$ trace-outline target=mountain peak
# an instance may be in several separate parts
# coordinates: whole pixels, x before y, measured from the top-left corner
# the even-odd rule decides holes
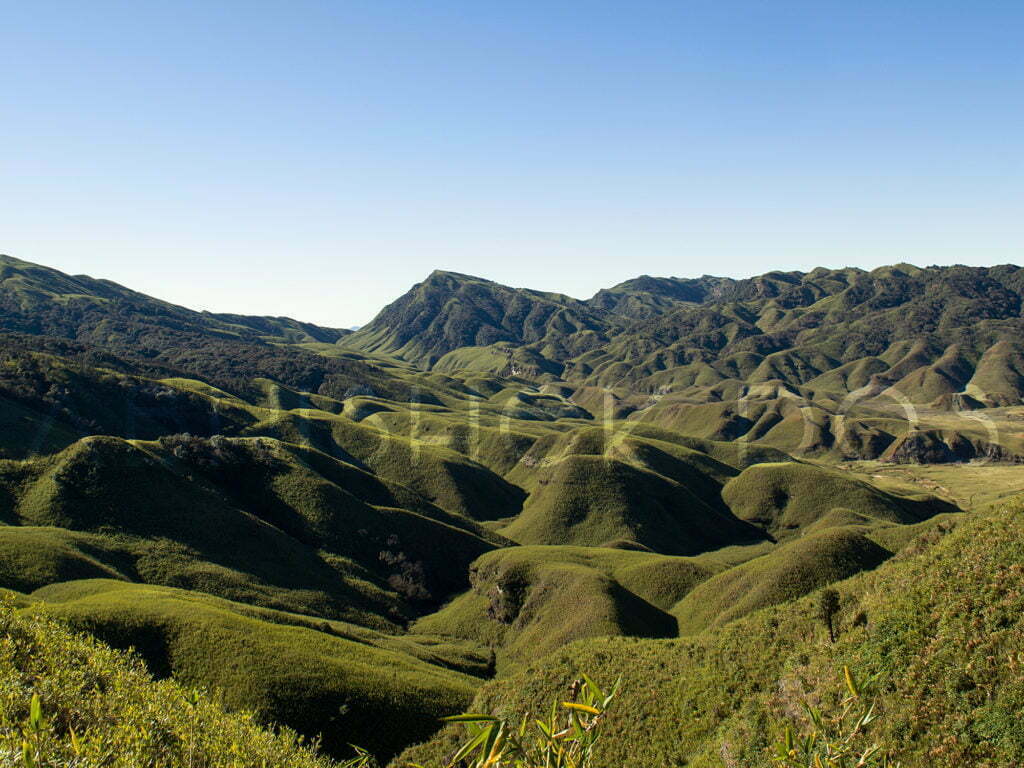
[[[440,278],[444,278],[453,279],[459,281],[468,281],[488,283],[493,283],[493,281],[480,277],[454,271],[441,269],[434,269],[427,277],[424,282]]]
[[[600,330],[605,324],[600,311],[583,302],[557,294],[509,287],[492,281],[457,272],[434,270],[427,278],[384,309],[369,324],[347,338],[345,345],[362,352],[396,356],[430,368],[447,354],[464,347],[489,347],[503,342],[519,347],[550,339],[558,344],[580,332]],[[505,358],[499,355],[499,368]]]

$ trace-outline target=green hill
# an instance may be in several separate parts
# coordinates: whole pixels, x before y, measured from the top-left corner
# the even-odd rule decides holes
[[[580,638],[616,635],[647,637],[673,637],[678,633],[676,620],[668,611],[696,585],[728,567],[728,562],[754,556],[759,547],[750,547],[747,554],[737,549],[728,556],[711,554],[694,557],[671,557],[642,551],[576,546],[523,546],[499,550],[480,557],[469,569],[473,588],[437,612],[419,620],[414,626],[416,631],[466,639],[501,650],[502,658],[519,664]]]
[[[325,328],[287,318],[257,317],[197,312],[149,297],[107,280],[98,280],[84,275],[72,276],[9,256],[0,255],[0,294],[3,298],[3,314],[5,326],[19,331],[74,338],[79,337],[94,315],[148,316],[154,325],[162,325],[169,330],[192,326],[202,332],[212,332],[227,336],[259,338],[270,341],[334,343],[351,332],[346,330]]]
[[[478,556],[502,541],[472,521],[440,510],[410,490],[310,450],[266,440],[231,440],[171,439],[149,444],[99,437],[82,440],[54,457],[28,462],[0,463],[0,484],[8,493],[0,518],[21,527],[0,527],[0,547],[13,554],[0,566],[7,573],[6,586],[34,588],[85,567],[85,573],[201,590],[233,599],[300,612],[389,626],[411,612],[406,601],[435,602],[466,585],[466,567]],[[45,542],[51,558],[17,556],[21,541]]]
[[[374,354],[396,356],[429,368],[448,353],[463,347],[488,347],[503,342],[517,345],[543,342],[546,347],[542,358],[546,361],[567,353],[582,351],[593,346],[600,337],[594,332],[602,327],[605,314],[569,297],[523,289],[512,289],[487,280],[451,272],[436,271],[401,298],[387,307],[370,323],[346,339],[346,347]]]
[[[720,768],[724,756],[735,765],[767,765],[770,761],[769,747],[780,737],[779,723],[801,718],[801,702],[808,699],[831,705],[841,696],[839,675],[846,664],[863,676],[881,674],[880,719],[871,736],[898,754],[907,768],[1014,765],[1024,760],[1024,742],[1017,720],[1024,690],[1017,655],[1024,641],[1024,574],[1024,503],[1018,499],[966,517],[954,528],[932,528],[883,566],[836,584],[840,597],[839,636],[833,645],[816,615],[816,595],[757,611],[699,636],[682,640],[600,639],[576,642],[510,676],[484,686],[472,709],[512,714],[530,706],[535,713],[563,691],[581,670],[600,680],[622,679],[620,699],[604,726],[595,766],[678,765]],[[401,759],[424,761],[448,747],[451,729],[429,745],[406,752]]]
[[[836,454],[842,458],[876,458],[903,433],[898,425],[867,424],[849,417],[876,418],[910,404],[957,412],[966,400],[988,408],[1017,407],[1024,402],[1020,384],[1022,279],[1020,268],[917,267],[899,265],[870,271],[848,269],[769,274],[745,280],[640,277],[603,291],[586,302],[505,286],[465,275],[435,273],[383,311],[371,324],[339,342],[342,348],[400,358],[424,367],[437,366],[449,373],[474,370],[519,375],[540,383],[564,382],[578,393],[579,403],[602,418],[634,418],[697,436],[762,441],[791,453]],[[974,454],[1021,455],[1003,443],[1014,431],[1001,423]]]
[[[707,276],[693,279],[661,278],[646,275],[622,282],[608,289],[602,289],[589,300],[589,304],[612,313],[633,319],[645,319],[665,314],[688,304],[698,304],[706,302],[730,288],[734,281],[729,279]]]
[[[904,497],[885,492],[846,473],[818,466],[791,462],[759,464],[748,468],[727,483],[722,492],[723,499],[739,518],[759,527],[778,539],[786,539],[799,534],[837,512],[873,520],[909,524],[919,522],[940,512],[946,512],[954,510],[929,496]]]
[[[189,686],[221,690],[224,706],[252,711],[264,722],[285,724],[311,738],[320,737],[325,752],[341,756],[354,741],[386,758],[412,741],[430,736],[442,716],[458,713],[468,705],[480,680],[451,668],[465,665],[480,674],[487,660],[469,656],[455,645],[417,646],[416,642],[394,640],[356,627],[252,608],[190,591],[96,580],[58,584],[33,593],[47,615],[55,616],[117,648],[136,648],[156,677],[170,676]],[[397,732],[391,722],[403,723]]]
[[[588,546],[607,546],[619,541],[633,542],[666,554],[693,554],[734,544],[756,541],[764,536],[717,506],[717,499],[706,500],[682,484],[658,474],[640,469],[628,463],[605,457],[576,455],[564,458],[545,470],[537,482],[538,488],[530,497],[521,515],[500,531],[504,536],[523,544],[572,544]]]
[[[304,344],[336,345],[349,332],[323,328],[285,318],[247,317],[196,312],[134,292],[108,281],[81,276],[74,277],[8,256],[0,256],[0,329],[6,333],[59,340],[77,361],[91,367],[107,356],[146,370],[175,371],[239,394],[256,395],[259,391],[252,380],[264,376],[289,386],[326,395],[339,394],[355,389],[371,390],[407,399],[413,393],[380,368],[354,355],[323,356],[305,349]]]
[[[892,552],[872,540],[869,534],[855,528],[841,527],[813,533],[788,543],[763,556],[731,568],[710,578],[695,588],[673,606],[672,613],[678,618],[680,635],[691,634],[722,625],[761,608],[786,602],[806,595],[817,589],[865,570],[873,569],[892,556]]]
[[[153,675],[220,690],[205,723],[226,717],[218,706],[254,711],[259,723],[285,723],[339,757],[357,742],[387,759],[440,729],[438,717],[470,706],[507,711],[553,697],[580,668],[603,680],[624,676],[623,702],[602,740],[600,765],[758,765],[774,728],[806,695],[828,700],[842,663],[885,675],[886,740],[910,756],[908,766],[1020,763],[1007,713],[1020,700],[1006,648],[1016,642],[1017,514],[973,510],[1022,488],[1014,466],[1024,460],[1022,269],[912,266],[771,273],[745,280],[641,276],[582,300],[436,271],[355,334],[291,320],[193,312],[103,281],[2,257],[0,261],[0,587],[20,610],[51,614],[120,648],[137,647]],[[822,588],[840,590],[839,641],[828,645],[814,616]],[[22,699],[0,701],[3,716],[25,719]],[[125,713],[103,710],[109,722],[136,724],[132,698]],[[178,690],[134,676],[133,689]],[[252,741],[267,751],[286,743],[263,734]],[[438,754],[448,735],[414,754]]]
[[[8,603],[0,606],[0,637],[8,648],[16,648],[19,652],[0,655],[0,752],[14,764],[23,765],[24,741],[28,741],[28,755],[42,764],[124,768],[150,764],[157,755],[160,766],[183,768],[199,765],[218,768],[257,764],[269,768],[327,768],[335,763],[317,756],[290,731],[275,733],[261,728],[245,713],[228,713],[221,703],[204,695],[197,695],[172,680],[154,681],[135,658],[110,649],[51,620],[16,613]],[[42,727],[27,740],[21,734],[31,726],[31,701],[38,696]]]
[[[789,453],[874,460],[904,434],[910,405],[921,429],[936,429],[967,402],[986,410],[991,429],[945,459],[995,456],[1001,460],[1024,456],[1024,448],[1005,409],[1022,406],[1020,300],[1024,285],[1019,267],[886,267],[869,272],[853,269],[768,274],[744,280],[640,277],[581,301],[560,295],[513,288],[457,273],[435,272],[354,334],[287,320],[196,313],[93,278],[74,277],[4,256],[0,282],[0,323],[6,346],[27,346],[26,338],[45,338],[56,354],[92,369],[100,362],[136,377],[197,379],[250,401],[289,411],[304,404],[337,412],[341,402],[357,395],[450,407],[453,399],[491,398],[496,392],[474,393],[467,381],[490,377],[510,418],[629,418],[698,437],[763,442]],[[129,420],[139,431],[125,436],[146,438],[161,427],[152,418],[168,416],[143,389]],[[557,382],[572,402],[540,402],[527,390]],[[78,435],[102,433],[104,420],[82,413]],[[50,392],[58,408],[77,414],[81,408]],[[957,431],[977,426],[962,418],[951,425]],[[180,428],[176,430],[210,435],[222,430]],[[66,390],[83,391],[77,379]],[[445,377],[422,376],[430,368]]]

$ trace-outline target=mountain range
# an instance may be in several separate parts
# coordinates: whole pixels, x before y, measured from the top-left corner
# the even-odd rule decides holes
[[[1015,460],[1024,450],[1016,431],[988,421],[949,431],[947,414],[1020,404],[1024,391],[1021,303],[1024,275],[1020,268],[917,267],[899,265],[870,271],[817,269],[808,273],[771,273],[744,281],[710,277],[691,279],[641,277],[601,291],[587,301],[507,287],[464,275],[436,272],[382,311],[370,324],[337,342],[342,348],[404,361],[429,371],[513,375],[549,388],[601,418],[631,419],[713,439],[760,441],[790,452],[846,458],[945,461],[988,456]]]
[[[264,727],[286,726],[313,740],[326,764],[360,744],[385,760],[441,763],[456,734],[437,719],[463,710],[517,712],[559,694],[578,672],[623,681],[625,706],[611,723],[594,765],[761,765],[774,718],[796,708],[797,692],[828,698],[837,664],[888,675],[886,738],[908,766],[1007,765],[1024,754],[1013,715],[1024,695],[1012,647],[1022,638],[1019,517],[1024,451],[1024,270],[1014,266],[853,269],[771,272],[751,279],[638,277],[582,300],[436,271],[357,330],[331,329],[291,319],[196,312],[115,285],[3,256],[0,260],[0,582],[14,620],[40,616],[142,659],[145,674],[187,689],[217,690],[225,723],[240,709]],[[822,636],[812,606],[824,588],[838,590],[838,639]],[[41,673],[6,660],[0,670],[27,692]],[[634,744],[637,721],[657,726],[658,737]],[[33,628],[61,648],[80,641]],[[912,677],[891,674],[903,661],[915,668]]]

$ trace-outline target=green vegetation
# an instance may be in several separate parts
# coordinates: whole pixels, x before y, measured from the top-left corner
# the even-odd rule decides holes
[[[471,700],[478,680],[448,667],[465,667],[481,675],[487,660],[450,644],[423,645],[338,623],[253,608],[190,591],[106,581],[77,581],[47,587],[34,593],[44,611],[119,648],[135,647],[157,677],[173,676],[186,685],[221,690],[224,705],[254,711],[263,721],[285,724],[310,738],[320,737],[324,750],[341,755],[356,741],[384,758],[394,754],[411,740],[423,739],[434,731],[439,717],[461,711]],[[399,733],[390,725],[394,720],[403,723]]]
[[[319,757],[293,733],[284,729],[276,733],[261,729],[247,713],[228,713],[217,698],[194,692],[172,681],[155,682],[136,660],[51,621],[15,612],[9,603],[0,604],[0,754],[8,765],[138,768],[147,766],[173,768],[237,768],[259,765],[269,768],[327,768],[331,763]]]
[[[620,698],[595,752],[595,766],[645,765],[738,766],[765,764],[774,752],[781,719],[806,723],[803,703],[810,699],[822,711],[837,711],[845,697],[834,685],[835,671],[847,665],[866,677],[879,675],[876,711],[885,716],[872,726],[871,741],[900,756],[903,766],[1001,766],[1018,764],[1024,756],[1024,741],[1017,720],[1024,693],[1019,652],[1024,642],[1024,499],[965,516],[953,529],[933,527],[880,567],[832,585],[840,597],[836,643],[830,643],[817,615],[817,594],[755,612],[709,632],[681,640],[606,638],[576,642],[509,676],[486,684],[473,704],[473,710],[495,712],[514,719],[522,709],[539,707],[583,669],[602,679],[622,679]],[[455,734],[448,729],[428,745],[411,750],[402,757],[421,762],[450,748]]]
[[[851,462],[842,469],[863,475],[865,479],[883,489],[906,495],[925,492],[952,503],[963,509],[979,508],[995,502],[1024,492],[1024,475],[1018,465],[978,462],[959,464],[917,465],[899,465],[876,462]]]
[[[465,275],[437,271],[383,311],[373,322],[337,343],[352,352],[390,357],[451,373],[471,370],[557,384],[563,394],[599,418],[626,418],[712,439],[758,441],[801,455],[931,462],[1024,456],[1024,444],[1005,408],[1020,407],[1024,393],[1024,351],[1019,310],[1024,289],[1020,268],[917,267],[899,265],[868,271],[853,269],[768,274],[746,280],[641,277],[604,291],[587,301],[508,287]],[[936,431],[941,448],[906,439],[908,415],[921,432]],[[983,408],[985,423],[961,416]]]
[[[588,677],[574,682],[569,693],[569,700],[561,703],[561,710],[566,713],[564,718],[559,717],[559,706],[554,704],[545,720],[535,719],[531,725],[526,718],[518,725],[493,716],[466,714],[447,719],[464,724],[468,728],[470,738],[451,758],[450,765],[468,764],[472,768],[508,766],[512,768],[586,768],[591,764],[593,752],[598,739],[600,726],[617,691],[617,686],[606,694]]]
[[[532,494],[521,515],[500,533],[523,544],[545,543],[607,546],[619,541],[628,541],[669,554],[692,554],[734,544],[756,541],[764,537],[755,528],[744,524],[723,508],[716,497],[709,503],[681,483],[656,473],[642,470],[626,462],[595,456],[570,456],[543,470],[536,491]]]
[[[719,573],[698,586],[671,608],[679,623],[679,634],[694,634],[712,627],[719,627],[756,610],[798,598],[824,586],[877,566],[892,556],[892,552],[871,539],[871,533],[847,526],[811,534],[781,546],[767,554]]]
[[[828,631],[830,642],[835,642],[834,618],[840,609],[840,598],[839,594],[835,589],[827,588],[820,592],[819,596],[818,617],[823,623]]]
[[[847,474],[812,465],[790,462],[773,464],[760,464],[748,468],[725,486],[721,496],[738,517],[762,528],[778,539],[786,539],[828,522],[835,523],[845,519],[851,522],[869,520],[909,524],[919,522],[938,513],[953,510],[951,506],[942,504],[932,497],[922,494],[903,496],[887,493]]]
[[[437,271],[355,334],[289,320],[192,312],[114,285],[2,257],[0,261],[0,589],[17,611],[7,623],[75,637],[34,615],[55,617],[120,649],[135,648],[159,684],[136,675],[138,696],[183,685],[211,690],[204,728],[234,710],[242,723],[287,726],[336,759],[348,759],[355,742],[385,761],[420,741],[406,756],[439,767],[462,745],[471,764],[539,765],[564,746],[559,764],[730,766],[860,759],[899,754],[905,766],[1014,765],[1024,754],[1009,713],[1018,705],[1020,515],[977,509],[1024,489],[1017,462],[1024,461],[1024,347],[1020,346],[1024,273],[1016,267],[840,270],[769,274],[748,280],[638,277],[583,301]],[[67,700],[39,689],[30,670],[9,705],[7,739],[39,765],[74,762]],[[519,732],[522,711],[540,712],[582,672],[625,683],[612,712],[558,715],[601,725],[555,739],[555,716]],[[187,712],[169,704],[166,762],[147,735],[127,752],[143,764],[175,764]],[[158,704],[113,698],[95,722],[129,722]],[[880,681],[871,695],[834,690],[835,671],[845,666]],[[260,755],[236,752],[209,757],[209,765],[260,764]],[[440,719],[471,704],[483,716],[441,730]],[[284,744],[309,761],[290,734],[251,744]],[[781,754],[779,722],[791,722],[794,734]],[[587,682],[581,702],[607,698]]]
[[[669,611],[691,588],[726,567],[713,553],[691,558],[665,556],[648,552],[567,546],[525,546],[499,550],[480,557],[470,568],[472,588],[436,613],[422,618],[413,626],[418,631],[466,639],[501,650],[500,662],[526,662],[579,638],[613,635],[652,637],[674,637],[678,624]]]
[[[455,273],[436,271],[406,295],[384,309],[372,323],[353,334],[352,348],[376,354],[392,355],[429,368],[447,353],[464,347],[487,347],[503,342],[538,342],[551,357],[552,347],[559,351],[584,349],[593,343],[594,332],[601,324],[595,312],[584,303],[565,296],[510,288],[485,280]],[[493,354],[484,356],[484,369],[493,368]]]
[[[787,727],[785,734],[776,749],[775,761],[784,768],[817,768],[822,765],[837,768],[899,768],[899,764],[878,744],[867,740],[870,728],[880,716],[876,711],[876,702],[870,689],[873,680],[858,682],[849,667],[843,667],[844,678],[849,695],[840,703],[835,713],[824,713],[812,704],[803,703],[811,725],[805,734],[796,735],[791,727]],[[822,594],[833,595],[835,591],[827,591]]]
[[[12,588],[29,589],[69,578],[110,577],[190,588],[271,607],[386,626],[410,613],[409,601],[433,603],[468,584],[465,570],[473,559],[502,541],[472,521],[440,510],[412,491],[311,450],[270,440],[166,439],[151,445],[101,437],[86,439],[53,456],[29,462],[0,463],[0,487],[7,489],[7,508],[0,517],[27,527],[0,528],[0,549],[12,553],[0,566]],[[26,557],[20,546],[31,541],[42,547],[37,557]]]

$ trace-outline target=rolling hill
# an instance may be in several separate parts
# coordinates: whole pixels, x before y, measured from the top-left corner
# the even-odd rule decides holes
[[[170,680],[154,681],[137,658],[114,650],[51,619],[16,613],[17,600],[0,603],[0,632],[4,640],[22,651],[0,658],[0,678],[4,694],[0,699],[0,751],[10,763],[25,765],[41,759],[52,765],[111,766],[123,767],[145,765],[157,757],[161,765],[176,768],[199,765],[220,768],[245,764],[279,768],[328,768],[337,764],[317,754],[293,732],[260,728],[248,713],[230,712],[219,702]],[[33,720],[32,701],[38,701],[37,718]]]
[[[601,418],[627,418],[719,440],[743,439],[765,443],[791,453],[870,459],[894,454],[913,457],[922,450],[905,432],[932,431],[949,415],[982,408],[993,429],[946,448],[946,460],[1024,456],[1019,433],[1006,427],[1001,409],[1021,406],[1021,303],[1024,275],[1017,266],[984,268],[892,266],[869,271],[851,269],[768,274],[745,280],[641,277],[606,290],[585,301],[506,287],[457,273],[435,273],[385,310],[366,327],[338,341],[342,348],[397,358],[437,369],[515,374],[538,384],[558,383],[567,396]]]
[[[109,283],[3,257],[0,261],[0,587],[12,594],[7,627],[55,618],[31,630],[83,653],[109,653],[58,628],[69,625],[121,650],[135,648],[156,683],[132,671],[133,690],[177,685],[221,691],[210,719],[246,710],[263,726],[282,725],[320,743],[321,753],[343,759],[356,742],[387,760],[416,742],[429,742],[409,755],[438,755],[451,743],[438,718],[471,706],[508,712],[552,695],[578,670],[625,680],[624,711],[644,723],[671,723],[675,738],[643,745],[635,757],[660,765],[711,765],[726,747],[740,764],[756,764],[780,705],[770,692],[795,679],[824,696],[836,662],[850,660],[872,672],[893,668],[889,645],[927,656],[914,622],[925,621],[901,595],[929,583],[928,606],[953,587],[932,581],[954,557],[1013,582],[1014,515],[977,504],[1024,490],[1014,465],[1024,461],[1021,309],[1024,275],[1017,267],[895,267],[766,274],[752,279],[638,277],[582,300],[436,271],[357,331],[331,330],[289,319],[193,312]],[[1000,703],[991,705],[989,730],[953,755],[997,762],[1015,749]],[[830,585],[842,593],[841,634],[835,649],[823,645],[809,606]],[[898,703],[889,738],[923,767],[922,755],[908,704]],[[626,720],[615,719],[599,765],[631,765]],[[1004,617],[1006,592],[985,592],[985,573],[963,575],[982,609]],[[935,699],[942,729],[969,709],[949,692]],[[894,702],[925,701],[925,693],[894,681]],[[986,691],[1010,684],[1001,668],[975,683]],[[959,643],[968,629],[949,616],[948,638]],[[990,538],[970,552],[970,536]]]
[[[1018,656],[1024,630],[1021,618],[1024,503],[1019,498],[968,517],[951,528],[933,529],[921,536],[905,553],[872,570],[834,584],[840,595],[839,636],[834,645],[816,617],[814,595],[762,609],[693,637],[678,639],[605,638],[581,640],[483,688],[472,705],[473,711],[496,712],[514,719],[522,711],[540,712],[553,697],[562,695],[581,671],[600,681],[621,679],[621,697],[604,726],[593,766],[687,765],[696,768],[771,764],[770,747],[779,740],[781,723],[803,723],[802,702],[831,707],[842,698],[841,668],[847,664],[863,677],[881,675],[880,718],[870,736],[899,754],[903,765],[941,768],[968,765],[1018,765],[1024,749],[1018,718],[1023,689]],[[394,765],[410,760],[430,763],[452,745],[457,731],[450,727],[429,744],[407,751]]]

